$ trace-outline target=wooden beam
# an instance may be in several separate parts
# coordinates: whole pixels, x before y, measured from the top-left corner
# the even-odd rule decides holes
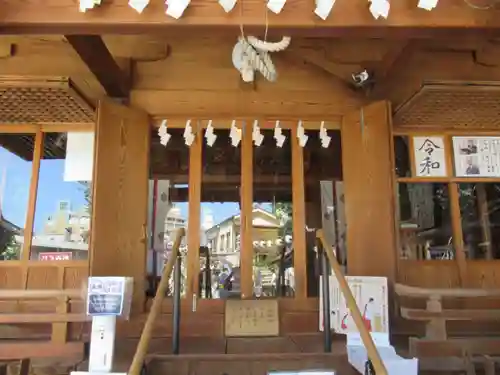
[[[107,48],[102,38],[96,35],[65,35],[66,39],[94,75],[110,97],[117,98],[128,98],[129,96],[131,85],[129,78],[118,65]]]
[[[407,52],[409,52],[410,45],[410,41],[401,41],[394,44],[389,47],[381,61],[373,68],[374,79],[376,80],[376,83],[379,83],[386,79],[386,78],[399,59]]]
[[[2,8],[2,33],[20,33],[27,32],[35,34],[60,33],[68,34],[87,33],[97,34],[126,32],[132,34],[147,32],[159,32],[166,26],[176,25],[180,27],[225,26],[236,31],[241,23],[248,27],[264,27],[267,22],[277,28],[293,28],[297,30],[301,28],[322,28],[326,34],[361,32],[374,37],[381,36],[371,31],[384,30],[386,35],[395,34],[408,29],[413,33],[425,32],[426,27],[434,31],[444,28],[468,28],[483,29],[500,27],[499,11],[478,12],[465,3],[452,0],[441,0],[437,8],[430,12],[417,8],[415,0],[405,0],[392,2],[388,20],[375,20],[370,13],[367,0],[340,1],[336,3],[330,16],[324,21],[314,14],[314,2],[300,1],[285,5],[283,12],[277,15],[271,13],[268,18],[264,17],[265,6],[258,0],[249,0],[237,4],[236,8],[243,6],[240,18],[240,9],[234,9],[231,15],[225,14],[218,3],[210,0],[201,0],[187,8],[184,16],[178,20],[165,15],[165,6],[163,2],[151,2],[145,12],[141,14],[136,13],[124,2],[111,2],[84,13],[79,12],[78,4],[72,0],[55,0],[48,3],[40,0],[33,1],[14,1],[4,2]]]
[[[315,67],[331,75],[336,79],[351,88],[354,88],[354,83],[352,79],[352,74],[361,72],[365,68],[361,65],[356,63],[347,63],[335,61],[329,58],[329,53],[331,49],[335,48],[328,39],[322,40],[317,39],[313,40],[305,39],[293,44],[283,54],[284,57],[288,57],[298,62],[302,62]]]

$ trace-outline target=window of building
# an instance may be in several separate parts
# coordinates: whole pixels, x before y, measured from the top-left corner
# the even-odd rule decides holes
[[[199,273],[195,276],[197,280],[197,297],[204,299],[217,299],[240,298],[241,294],[241,265],[242,254],[240,248],[234,249],[231,243],[235,228],[239,228],[241,224],[241,203],[240,199],[241,177],[241,162],[242,150],[241,143],[235,146],[231,144],[230,130],[226,128],[221,128],[221,124],[215,121],[213,125],[216,138],[213,144],[209,147],[203,129],[198,139],[201,144],[191,146],[191,155],[198,155],[201,151],[201,160],[200,173],[201,189],[199,199],[199,222],[200,234]],[[213,246],[207,246],[212,240]]]
[[[5,260],[15,259],[24,262],[40,260],[47,261],[88,260],[90,233],[73,228],[70,212],[71,206],[90,211],[91,203],[91,181],[93,172],[94,134],[90,126],[88,130],[69,132],[52,132],[40,131],[40,127],[32,125],[30,134],[0,134],[0,259]],[[30,191],[37,193],[30,195]]]
[[[32,176],[34,154],[35,136],[31,134],[0,134],[0,260],[17,260],[21,259],[25,246],[24,236],[25,228],[28,219],[27,215],[29,210],[29,193]],[[30,251],[28,247],[26,251]]]
[[[409,134],[397,134],[394,140],[395,167],[398,215],[397,226],[399,237],[399,255],[401,259],[422,260],[456,260],[461,263],[466,260],[493,259],[500,259],[500,249],[498,245],[500,238],[500,182],[500,138],[478,134],[468,136],[449,134],[417,135]]]
[[[36,204],[34,213],[33,230],[31,241],[31,260],[50,260],[54,252],[64,253],[64,260],[86,260],[89,256],[90,227],[85,231],[75,231],[73,227],[78,221],[76,217],[70,214],[71,206],[77,211],[90,213],[91,201],[91,183],[93,171],[93,150],[94,134],[90,132],[68,133],[43,133],[41,158],[37,184]],[[49,230],[46,219],[48,213],[52,217]],[[86,149],[85,153],[81,151],[82,147]]]
[[[148,237],[146,266],[147,272],[147,292],[149,296],[154,296],[166,263],[170,257],[172,248],[179,228],[187,229],[188,205],[189,177],[188,179],[189,147],[185,146],[182,129],[169,129],[171,138],[166,146],[161,144],[156,130],[152,130],[151,135],[149,192],[148,201]],[[186,296],[187,268],[187,235],[182,240],[180,248],[181,260],[181,296]],[[174,285],[174,275],[172,271],[169,281],[167,296],[172,296]]]

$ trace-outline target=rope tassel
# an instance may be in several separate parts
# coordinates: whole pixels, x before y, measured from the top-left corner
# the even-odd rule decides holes
[[[270,52],[277,52],[285,50],[289,46],[291,39],[290,37],[283,37],[280,42],[272,43],[260,40],[253,36],[244,37],[243,35],[239,37],[238,42],[233,53],[238,52],[241,64],[238,68],[241,72],[242,78],[245,82],[252,82],[254,79],[254,72],[257,71],[261,73],[268,81],[275,82],[277,78],[277,72],[270,56]],[[240,51],[236,51],[238,47]]]

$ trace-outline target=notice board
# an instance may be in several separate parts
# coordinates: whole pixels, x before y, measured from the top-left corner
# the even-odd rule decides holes
[[[225,335],[228,337],[246,337],[279,336],[279,313],[277,300],[227,300],[225,306]]]

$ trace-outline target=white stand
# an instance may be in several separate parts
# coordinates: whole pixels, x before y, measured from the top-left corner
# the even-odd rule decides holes
[[[116,327],[116,316],[93,316],[90,343],[89,368],[87,372],[81,371],[71,372],[71,375],[92,375],[97,374],[128,375],[125,373],[112,373],[114,350]]]
[[[89,373],[109,373],[112,371],[114,350],[114,346],[116,327],[116,316],[95,316],[92,318],[91,339],[90,343],[89,366]]]

